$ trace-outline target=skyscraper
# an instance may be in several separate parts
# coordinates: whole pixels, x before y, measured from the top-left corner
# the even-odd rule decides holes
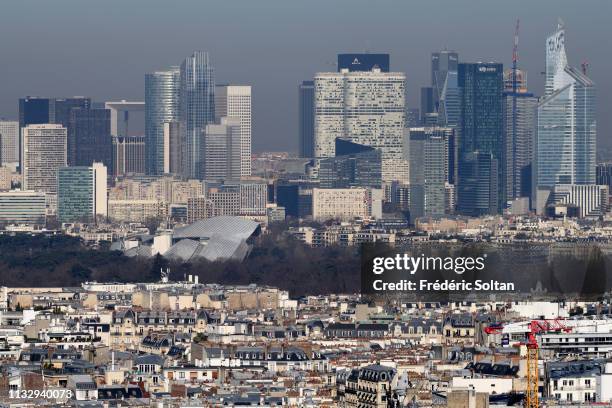
[[[241,148],[241,177],[247,177],[251,175],[251,147],[252,143],[251,136],[252,121],[251,114],[251,86],[227,85],[219,85],[215,87],[215,121],[219,123],[222,117],[234,118],[238,118],[240,122]]]
[[[49,116],[50,120],[49,123],[59,124],[66,128],[70,138],[70,122],[72,109],[78,108],[87,110],[93,106],[90,98],[82,97],[72,97],[70,98],[58,98],[50,99],[50,103],[49,107],[50,111]]]
[[[72,222],[81,221],[90,222],[98,216],[106,217],[108,213],[107,186],[107,168],[101,163],[93,163],[92,166],[86,166],[64,167],[59,169],[58,174],[58,219],[62,222]]]
[[[505,189],[504,141],[502,91],[503,93],[503,64],[493,63],[460,63],[458,70],[458,82],[461,89],[461,117],[458,172],[458,211],[463,214],[477,216],[485,214],[494,214],[500,212],[504,205]],[[496,178],[486,180],[487,176]],[[494,170],[491,166],[498,166]]]
[[[304,81],[299,85],[298,92],[299,138],[299,157],[310,158],[314,157],[314,81]]]
[[[67,143],[68,155],[68,165],[75,166],[90,166],[95,162],[101,162],[106,166],[110,167],[112,162],[112,141],[110,133],[110,111],[106,109],[94,109],[72,108],[70,112],[70,126],[68,130],[68,139]]]
[[[177,66],[168,70],[152,72],[145,75],[145,132],[146,170],[147,174],[156,175],[164,174],[164,125],[168,123],[179,122],[180,94],[180,70]]]
[[[444,215],[446,211],[446,185],[452,177],[450,173],[454,172],[454,138],[455,132],[453,128],[430,127],[423,127],[419,128],[410,128],[409,134],[410,178],[411,192],[423,194],[422,200],[411,196],[411,215],[438,216]],[[423,208],[415,208],[420,205]]]
[[[179,114],[181,126],[183,153],[182,157],[184,165],[184,175],[189,178],[202,178],[203,164],[201,156],[201,148],[202,130],[210,123],[214,122],[214,92],[215,88],[214,81],[214,71],[210,63],[208,53],[197,51],[184,60],[180,68],[180,105]]]
[[[182,149],[180,130],[180,122],[165,122],[163,128],[163,174],[169,174],[178,175],[182,174],[181,169],[182,159],[181,161]]]
[[[439,52],[435,52],[431,54],[431,86],[421,88],[421,119],[424,124],[446,126],[458,126],[460,117],[460,95],[458,85],[458,53],[454,51],[443,50]],[[428,115],[434,113],[438,115]]]
[[[568,65],[564,46],[565,36],[564,26],[560,23],[557,29],[546,41],[546,81],[545,96],[538,105],[537,141],[537,156],[536,161],[537,171],[536,182],[538,190],[549,190],[557,184],[595,184],[596,116],[595,84],[585,74]]]
[[[517,78],[515,90],[512,78],[513,72],[511,68],[504,72],[504,91],[503,96],[504,110],[505,154],[506,202],[522,197],[532,197],[532,172],[534,153],[536,118],[538,98],[527,91],[526,73],[518,69],[516,74]]]
[[[461,214],[473,216],[480,216],[490,214],[498,214],[501,210],[500,206],[501,202],[499,197],[500,193],[499,187],[501,178],[498,173],[500,167],[499,161],[493,153],[486,151],[484,152],[476,151],[464,153],[460,169],[457,209]]]
[[[28,96],[19,100],[19,125],[21,129],[32,124],[43,124],[51,122],[50,113],[50,98],[34,97]]]
[[[33,124],[43,124],[50,123],[50,102],[49,98],[33,97],[28,96],[24,98],[19,98],[19,125],[20,131],[27,126]],[[19,152],[20,156],[19,163],[21,169],[23,166],[23,149],[22,142],[23,136],[19,136]]]
[[[327,158],[321,159],[319,174],[320,187],[325,188],[339,188],[366,187],[380,189],[382,186],[381,154],[380,150],[367,146],[362,145],[338,138],[336,141],[336,156],[332,158]]]
[[[112,137],[113,149],[113,164],[112,175],[117,176],[122,176],[128,174],[145,174],[145,136],[118,136],[116,137]]]
[[[23,129],[23,186],[25,190],[31,190],[54,194],[57,193],[57,179],[58,169],[67,165],[67,133],[65,128],[60,125],[52,124],[39,124],[37,125],[29,125]]]
[[[8,121],[0,120],[0,166],[8,166],[17,167],[19,160],[19,122],[15,121]]]
[[[460,117],[460,95],[458,85],[458,53],[454,51],[443,50],[443,51],[432,53],[431,74],[433,93],[433,102],[435,110],[438,114],[438,124],[441,126],[458,126]]]
[[[359,144],[380,149],[382,154],[382,174],[383,182],[395,180],[408,182],[408,163],[404,160],[402,147],[405,118],[405,73],[386,73],[378,69],[368,72],[351,72],[347,70],[337,73],[326,72],[316,74],[314,81],[315,91],[315,140],[314,153],[317,158],[331,157],[335,155],[335,138],[343,138]]]
[[[239,180],[241,173],[241,127],[239,118],[232,117],[230,118],[221,118],[221,124],[208,124],[205,129],[202,136],[202,145],[203,171],[202,175],[205,180]]]

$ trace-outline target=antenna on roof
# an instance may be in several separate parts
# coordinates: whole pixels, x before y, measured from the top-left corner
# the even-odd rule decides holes
[[[590,64],[587,60],[584,60],[581,64],[581,68],[582,72],[586,77],[588,69],[589,68]]]
[[[558,20],[558,29],[563,29],[565,26],[565,24],[563,20],[559,17]]]

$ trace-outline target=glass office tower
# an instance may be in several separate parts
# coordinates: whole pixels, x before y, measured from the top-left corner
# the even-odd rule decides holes
[[[499,213],[504,206],[505,190],[504,164],[503,109],[502,97],[503,87],[503,65],[498,63],[459,63],[458,76],[462,99],[461,108],[461,121],[459,142],[458,185],[458,210],[461,214],[476,216]],[[483,171],[493,163],[497,166],[496,172],[491,170]],[[478,189],[474,189],[474,183],[483,184]],[[486,180],[487,174],[495,179]]]
[[[179,121],[180,88],[180,70],[177,66],[170,69],[149,73],[145,75],[145,153],[146,173],[152,175],[159,175],[164,173],[164,123],[171,123]]]
[[[183,61],[180,68],[180,108],[179,112],[183,144],[184,175],[189,178],[202,178],[203,165],[201,155],[201,146],[202,132],[206,125],[214,121],[214,92],[215,88],[214,71],[211,65],[208,53],[197,51]]]
[[[335,157],[322,159],[319,172],[320,188],[345,188],[358,187],[381,188],[382,184],[382,158],[380,150],[367,146],[362,145],[338,138],[335,147]]]
[[[438,112],[438,125],[443,126],[454,126],[458,125],[460,116],[460,96],[458,86],[458,52],[445,50],[438,52],[432,53],[431,74],[433,93],[433,101],[435,112]]]
[[[504,112],[505,152],[506,200],[508,201],[524,197],[532,197],[532,178],[538,97],[528,92],[526,72],[517,69],[516,74],[517,78],[515,87],[513,81],[513,69],[507,69],[504,73]]]
[[[112,141],[110,133],[110,110],[104,109],[92,109],[72,108],[70,112],[70,124],[68,131],[67,151],[68,165],[73,166],[90,166],[95,162],[100,162],[110,168],[112,164]]]
[[[62,222],[90,222],[94,220],[97,215],[107,217],[107,168],[100,163],[95,163],[91,166],[85,166],[63,167],[58,170],[58,219]]]
[[[299,106],[299,153],[300,157],[310,158],[314,157],[314,81],[303,81],[299,86],[298,92]]]
[[[549,190],[557,184],[594,184],[596,179],[596,112],[595,83],[583,73],[568,65],[564,47],[565,33],[563,25],[559,24],[557,31],[547,38],[546,46],[546,95],[538,104],[537,143],[537,188],[541,190]]]
[[[428,216],[440,216],[446,213],[446,186],[452,178],[451,174],[454,169],[454,137],[455,133],[453,128],[431,127],[418,127],[409,129],[410,180],[411,192],[422,197],[411,196],[411,215]]]

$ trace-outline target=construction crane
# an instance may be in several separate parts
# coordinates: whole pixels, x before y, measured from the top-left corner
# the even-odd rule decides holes
[[[512,69],[512,89],[513,93],[517,93],[517,86],[518,56],[519,34],[520,19],[517,19],[515,28],[514,41],[512,61],[513,62]]]
[[[538,362],[539,346],[537,340],[537,335],[541,333],[548,333],[552,332],[557,333],[566,332],[570,332],[571,328],[565,325],[561,319],[547,319],[545,320],[532,320],[529,325],[528,341],[526,345],[527,349],[527,385],[525,403],[525,408],[539,408],[539,402],[538,392],[539,382],[539,375]]]
[[[520,19],[517,19],[515,29],[512,62],[512,135],[512,139],[513,161],[516,160],[516,150],[517,128],[517,75],[518,55],[519,33]],[[512,184],[512,198],[517,197],[516,184],[513,180]]]
[[[586,76],[587,74],[588,69],[590,65],[588,61],[584,60],[581,64],[581,69],[583,74]]]

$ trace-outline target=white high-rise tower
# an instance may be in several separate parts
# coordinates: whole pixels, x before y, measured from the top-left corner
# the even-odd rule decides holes
[[[53,124],[39,124],[37,125],[29,125],[23,129],[23,182],[25,190],[31,190],[53,194],[57,194],[57,178],[59,168],[67,166],[67,129],[61,125]]]
[[[240,176],[247,177],[251,175],[251,153],[252,149],[251,132],[252,125],[251,112],[251,86],[225,85],[217,85],[215,89],[215,121],[219,124],[222,117],[235,118],[239,119],[240,125],[240,141],[241,167]]]

